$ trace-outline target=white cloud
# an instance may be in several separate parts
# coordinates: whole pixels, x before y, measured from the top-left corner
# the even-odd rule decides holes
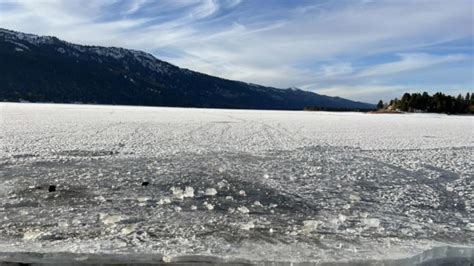
[[[358,100],[359,99],[368,99],[369,102],[376,103],[379,99],[384,98],[384,100],[392,99],[396,97],[400,97],[400,94],[408,90],[407,88],[402,86],[378,85],[365,85],[363,86],[337,86],[331,87],[321,88],[316,92],[323,94],[350,98]],[[381,94],[381,93],[385,96],[377,96]]]
[[[188,16],[192,19],[203,19],[213,15],[214,14],[218,11],[220,7],[218,2],[214,0],[203,0],[202,2],[197,4],[194,8],[192,8],[188,14]]]
[[[365,69],[356,75],[358,77],[368,77],[389,75],[406,71],[412,71],[418,69],[424,68],[439,64],[460,61],[470,59],[465,55],[459,54],[440,56],[432,55],[424,53],[409,53],[405,54],[400,54],[401,60],[393,62],[385,63],[381,64],[371,67]]]
[[[260,1],[245,2],[241,0],[168,0],[156,1],[130,0],[121,5],[119,0],[88,1],[62,0],[26,1],[10,1],[15,7],[2,11],[0,26],[16,30],[41,34],[54,35],[72,42],[111,46],[120,46],[152,52],[166,50],[173,50],[177,56],[170,57],[156,56],[181,66],[218,76],[278,87],[289,87],[296,86],[320,92],[336,92],[342,95],[360,95],[355,92],[376,85],[392,88],[398,84],[384,84],[384,78],[448,63],[464,62],[472,59],[453,50],[451,54],[437,55],[423,52],[424,48],[460,39],[472,38],[474,19],[472,15],[473,2],[468,0],[396,1],[355,1],[345,2],[335,1],[304,5],[299,2],[293,3],[294,7],[282,6],[269,6]],[[390,62],[378,60],[364,63],[364,58],[377,56],[381,54],[399,54],[399,60]]]

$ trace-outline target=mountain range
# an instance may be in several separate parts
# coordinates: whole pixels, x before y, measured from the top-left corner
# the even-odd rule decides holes
[[[28,101],[32,102],[81,103],[158,106],[221,108],[252,109],[300,110],[306,107],[313,107],[333,109],[372,109],[375,105],[322,95],[294,88],[281,89],[225,79],[182,68],[160,60],[148,53],[140,51],[115,47],[88,46],[69,43],[55,37],[34,35],[0,28],[0,101]]]

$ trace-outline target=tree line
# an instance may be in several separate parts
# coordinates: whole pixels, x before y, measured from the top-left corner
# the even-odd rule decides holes
[[[464,97],[461,93],[456,97],[438,92],[431,96],[426,92],[421,93],[404,93],[401,99],[396,98],[392,100],[387,104],[384,104],[381,99],[377,105],[377,109],[394,110],[398,110],[406,112],[425,112],[436,113],[459,114],[474,114],[474,93],[467,93]]]

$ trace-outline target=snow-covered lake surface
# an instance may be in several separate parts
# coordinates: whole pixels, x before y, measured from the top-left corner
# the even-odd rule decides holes
[[[0,103],[0,252],[0,260],[32,259],[20,252],[95,254],[134,254],[142,259],[175,261],[192,256],[206,260],[257,262],[344,262],[405,259],[418,255],[417,261],[453,256],[472,262],[474,251],[473,189],[474,185],[474,118],[470,116],[452,116],[433,114],[379,114],[278,111],[228,110],[78,105]],[[56,185],[56,191],[48,192],[49,185]],[[423,251],[432,253],[419,259]]]

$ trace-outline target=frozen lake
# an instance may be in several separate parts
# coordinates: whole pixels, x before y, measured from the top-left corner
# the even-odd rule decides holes
[[[454,256],[473,261],[474,233],[473,208],[474,188],[474,117],[431,114],[380,114],[279,111],[227,110],[76,105],[0,103],[0,252],[0,262],[26,252],[52,252],[126,254],[175,261],[190,255],[227,261],[264,262],[326,262],[400,260],[431,251],[423,260]],[[447,252],[445,247],[458,248],[454,253]],[[56,191],[48,192],[49,185],[56,185]]]

